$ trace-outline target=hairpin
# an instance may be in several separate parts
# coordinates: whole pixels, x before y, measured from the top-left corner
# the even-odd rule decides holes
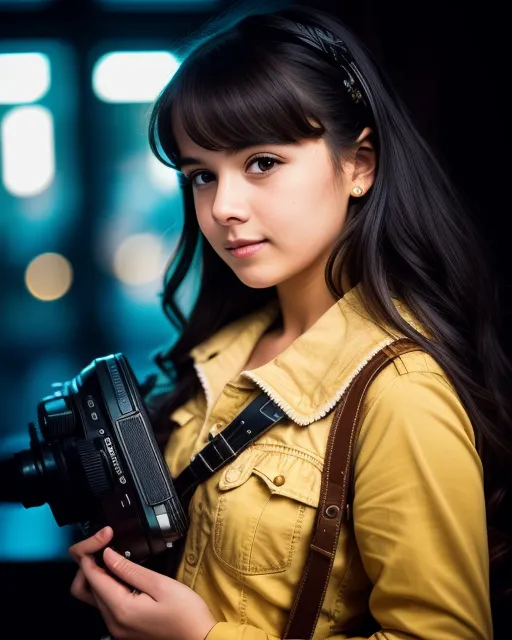
[[[344,41],[335,37],[332,33],[325,29],[317,26],[308,26],[297,23],[297,27],[300,32],[296,35],[307,44],[315,48],[320,50],[334,61],[338,67],[341,67],[347,76],[343,83],[355,104],[361,103],[366,105],[366,103],[362,89],[365,85],[364,79],[356,66]]]

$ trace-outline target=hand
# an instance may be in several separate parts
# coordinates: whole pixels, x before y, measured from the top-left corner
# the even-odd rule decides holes
[[[216,622],[203,599],[193,591],[179,582],[130,561],[110,548],[106,548],[103,553],[103,561],[108,569],[126,583],[137,589],[140,593],[134,593],[99,566],[91,555],[104,548],[112,538],[113,532],[110,527],[106,527],[93,536],[70,547],[68,552],[80,567],[71,586],[71,594],[84,602],[98,608],[105,621],[109,631],[116,640],[204,640]]]

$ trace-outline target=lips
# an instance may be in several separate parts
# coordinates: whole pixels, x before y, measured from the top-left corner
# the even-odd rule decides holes
[[[240,248],[240,247],[249,246],[254,244],[258,244],[265,241],[265,239],[257,239],[253,240],[249,239],[239,239],[227,243],[226,249],[230,250]]]
[[[250,244],[244,244],[235,248],[226,249],[230,252],[230,254],[236,258],[248,258],[258,253],[268,244],[266,240],[262,240],[264,241],[253,242]]]

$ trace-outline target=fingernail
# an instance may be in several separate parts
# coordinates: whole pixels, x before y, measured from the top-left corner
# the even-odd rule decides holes
[[[106,538],[110,535],[111,529],[111,527],[109,526],[105,526],[100,532],[102,538]]]

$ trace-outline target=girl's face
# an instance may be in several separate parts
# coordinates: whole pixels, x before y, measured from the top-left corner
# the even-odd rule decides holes
[[[300,282],[323,277],[325,264],[344,226],[348,202],[353,186],[362,182],[354,181],[346,169],[336,176],[327,145],[323,139],[307,140],[294,144],[262,144],[233,153],[222,151],[209,151],[194,143],[177,121],[173,129],[182,159],[180,170],[192,182],[196,213],[200,229],[215,251],[245,285],[254,288],[264,288],[292,281]],[[236,250],[231,247],[241,244],[260,243]],[[355,164],[349,166],[352,174]]]

